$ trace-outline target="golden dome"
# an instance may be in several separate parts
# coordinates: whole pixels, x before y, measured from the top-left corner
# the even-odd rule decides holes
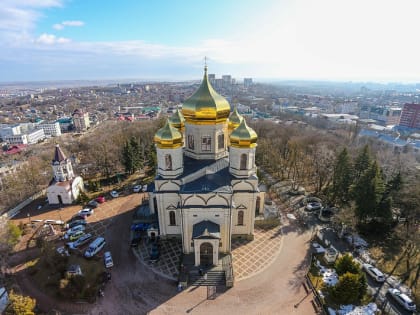
[[[232,147],[241,148],[253,148],[257,146],[256,142],[258,137],[255,131],[251,128],[247,126],[245,118],[244,120],[243,118],[239,126],[231,133],[230,138],[230,143]]]
[[[167,149],[167,148],[172,149],[182,147],[183,144],[181,132],[177,129],[171,126],[168,120],[167,119],[165,126],[158,130],[154,136],[154,140],[158,148]]]
[[[208,81],[207,72],[207,66],[203,69],[205,70],[203,80],[197,91],[183,103],[182,112],[187,122],[195,124],[212,124],[226,121],[230,112],[230,106],[227,100],[216,92]]]
[[[178,108],[175,113],[169,118],[169,123],[174,127],[180,130],[182,130],[184,129],[184,125],[185,119],[181,112],[180,112]]]
[[[233,112],[232,113],[229,117],[228,129],[231,130],[233,130],[239,126],[243,119],[242,115],[239,114],[236,107],[235,107]]]

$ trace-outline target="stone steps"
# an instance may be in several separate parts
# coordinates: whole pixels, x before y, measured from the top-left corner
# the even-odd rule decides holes
[[[208,271],[207,272],[207,279],[205,279],[204,275],[200,275],[198,272],[194,271],[190,272],[189,275],[189,285],[194,286],[225,286],[225,272],[222,270],[210,270]]]

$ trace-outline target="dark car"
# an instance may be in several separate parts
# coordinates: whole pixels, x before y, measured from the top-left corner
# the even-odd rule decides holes
[[[160,253],[159,248],[157,243],[153,243],[150,250],[150,261],[154,262],[158,260],[160,256]]]
[[[83,219],[79,220],[73,220],[69,222],[66,226],[67,229],[68,227],[68,229],[78,225],[86,225],[86,221]]]
[[[86,214],[85,214],[78,213],[74,215],[69,221],[70,222],[72,222],[78,220],[86,220],[87,216]]]
[[[95,200],[92,200],[88,202],[87,207],[93,208],[97,208],[99,206],[99,202]]]

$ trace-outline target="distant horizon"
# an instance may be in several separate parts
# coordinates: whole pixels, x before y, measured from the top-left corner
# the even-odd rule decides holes
[[[420,10],[420,2],[416,0],[390,0],[385,2],[380,0],[318,0],[261,0],[257,3],[251,0],[233,1],[214,0],[210,3],[188,0],[179,3],[168,0],[148,1],[126,0],[122,3],[96,0],[3,0],[0,9],[0,39],[2,46],[0,53],[0,82],[19,82],[81,80],[119,80],[127,78],[144,78],[148,80],[193,80],[201,78],[205,55],[208,57],[209,73],[230,74],[237,78],[250,77],[263,81],[282,80],[311,80],[350,82],[420,82],[420,64],[418,60],[419,42],[412,39],[417,38],[417,14]]]

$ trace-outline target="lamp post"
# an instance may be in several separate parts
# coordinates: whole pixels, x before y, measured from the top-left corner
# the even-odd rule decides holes
[[[30,213],[27,213],[28,221],[29,225],[31,222],[31,217]]]

